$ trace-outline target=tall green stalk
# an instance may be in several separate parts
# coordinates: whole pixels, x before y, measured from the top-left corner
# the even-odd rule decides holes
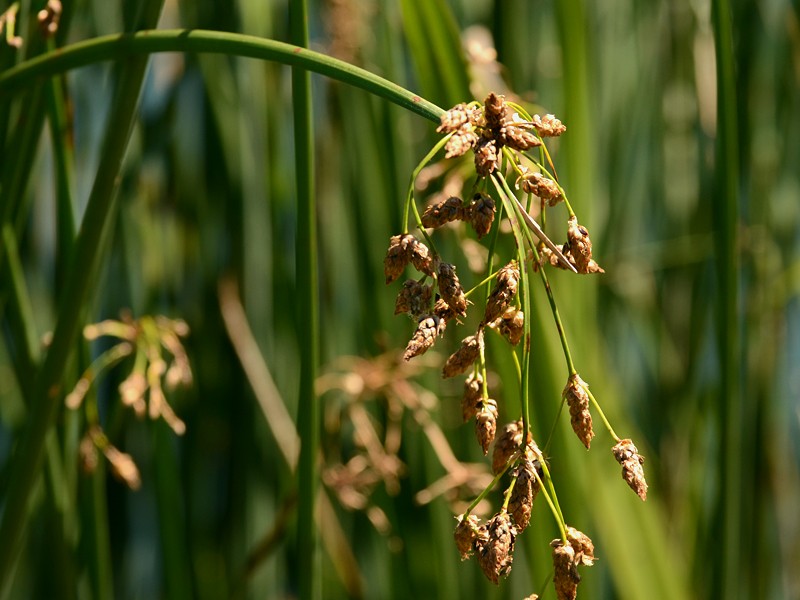
[[[299,594],[301,599],[310,600],[319,596],[319,560],[314,509],[319,477],[317,462],[320,423],[320,403],[314,389],[319,358],[319,322],[317,260],[316,203],[314,195],[314,156],[310,72],[295,68],[292,72],[292,91],[297,205],[296,280],[298,338],[300,342],[300,384],[297,421],[301,444],[298,467],[298,493],[297,561],[299,572]],[[308,45],[307,6],[305,0],[293,0],[290,4],[290,33],[292,41],[301,48]]]

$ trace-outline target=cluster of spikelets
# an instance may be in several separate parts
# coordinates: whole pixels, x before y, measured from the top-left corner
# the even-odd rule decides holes
[[[111,367],[134,354],[132,370],[119,385],[118,390],[122,404],[130,407],[140,419],[147,415],[153,420],[162,418],[177,435],[182,435],[186,428],[184,422],[177,416],[167,400],[165,392],[191,385],[193,378],[188,356],[180,338],[187,336],[189,332],[186,322],[159,316],[134,319],[125,313],[121,320],[108,320],[85,326],[83,333],[86,340],[94,340],[104,336],[120,340],[99,355],[80,377],[72,391],[65,398],[66,407],[78,410],[85,402],[86,396],[92,385]],[[90,472],[96,468],[99,450],[107,458],[113,474],[133,489],[137,489],[140,484],[138,469],[130,456],[119,451],[108,439],[97,420],[96,409],[87,410],[88,429],[80,445],[81,462],[85,471]]]
[[[383,265],[387,285],[399,279],[410,264],[420,276],[405,280],[396,300],[395,314],[408,314],[417,325],[402,357],[407,361],[428,351],[452,321],[460,322],[467,314],[469,292],[465,293],[454,265],[441,259],[434,248],[428,231],[458,221],[469,224],[479,239],[491,232],[497,211],[495,200],[482,190],[490,180],[504,199],[501,186],[509,175],[516,176],[516,189],[540,199],[542,212],[563,202],[569,211],[565,244],[556,247],[527,212],[515,212],[542,242],[517,256],[526,258],[526,266],[513,259],[488,278],[494,282],[476,331],[462,340],[459,348],[447,358],[441,370],[444,379],[467,372],[461,404],[464,423],[474,419],[476,439],[486,456],[493,442],[492,466],[496,481],[459,517],[454,540],[463,559],[475,556],[484,574],[494,583],[510,572],[516,536],[528,527],[534,500],[540,492],[554,494],[545,459],[522,419],[498,428],[498,403],[488,393],[484,354],[486,329],[493,329],[515,347],[525,337],[525,318],[518,295],[521,284],[521,267],[537,272],[547,265],[586,274],[604,272],[592,257],[592,243],[587,229],[580,225],[556,177],[545,166],[544,156],[549,161],[544,139],[561,135],[567,128],[553,115],[521,117],[522,108],[491,92],[483,103],[459,104],[443,114],[438,132],[445,134],[445,158],[455,158],[472,151],[478,180],[466,201],[455,195],[428,206],[421,217],[417,213],[417,225],[424,241],[407,232],[392,237]],[[596,558],[590,537],[565,524],[562,516],[556,515],[563,537],[552,541],[554,582],[559,600],[576,598],[579,566],[590,566]],[[590,405],[603,413],[569,359],[570,371],[562,397],[568,407],[572,429],[588,450],[594,434]],[[622,467],[623,480],[644,500],[647,492],[641,457],[631,440],[618,438],[603,415],[603,420],[616,443],[611,452]],[[501,509],[484,523],[470,511],[492,486],[507,474],[510,480]],[[568,358],[570,353],[559,322],[559,332]],[[516,202],[506,184],[507,202]],[[535,148],[539,152],[539,161],[527,153]],[[514,204],[503,204],[511,214]],[[546,293],[552,293],[545,277]]]

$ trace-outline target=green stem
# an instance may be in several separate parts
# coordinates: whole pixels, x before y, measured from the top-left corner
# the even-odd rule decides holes
[[[430,120],[438,123],[443,109],[396,84],[370,72],[331,57],[294,45],[253,36],[224,32],[197,30],[149,30],[99,37],[69,45],[24,62],[0,74],[0,98],[36,81],[40,77],[51,76],[75,68],[109,60],[123,60],[135,55],[163,52],[218,53],[266,60],[297,67],[324,75],[375,94]]]
[[[410,179],[403,217],[403,234],[408,233],[409,210],[414,203],[414,190],[416,180],[422,170],[444,146],[452,135],[450,134],[440,140],[419,163],[413,171]]]
[[[31,410],[13,459],[10,474],[10,484],[0,528],[0,581],[4,582],[6,595],[10,589],[11,570],[19,551],[19,546],[25,525],[31,491],[38,477],[46,437],[55,420],[62,398],[62,376],[68,359],[77,342],[83,313],[88,305],[91,292],[96,289],[96,278],[103,256],[116,205],[116,183],[134,120],[139,94],[147,63],[147,55],[126,61],[117,86],[100,155],[98,170],[75,247],[75,252],[66,280],[64,293],[59,303],[58,318],[49,350],[34,384]],[[32,80],[31,71],[15,68],[17,76],[8,78],[9,70],[2,74],[1,90]],[[151,0],[147,5],[146,26],[153,27],[160,12],[161,0]],[[45,60],[38,58],[22,64],[29,67],[33,63],[47,67],[59,54],[48,53]]]
[[[301,576],[299,582],[299,597],[303,600],[312,600],[320,596],[319,558],[314,508],[318,487],[318,454],[320,422],[320,404],[314,388],[319,360],[319,322],[317,262],[316,202],[314,195],[314,148],[310,72],[294,68],[292,72],[292,89],[295,157],[295,176],[298,212],[296,252],[298,305],[298,339],[302,340],[300,355],[300,377],[298,427],[301,442],[298,466],[298,526],[297,559]],[[308,10],[305,0],[291,0],[290,5],[290,37],[299,47],[308,47]],[[298,54],[307,51],[298,49]]]

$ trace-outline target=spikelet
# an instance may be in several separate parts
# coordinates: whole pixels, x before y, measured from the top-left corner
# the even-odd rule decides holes
[[[575,560],[576,564],[580,564],[586,566],[592,566],[596,558],[594,555],[594,546],[592,540],[584,533],[570,526],[566,527],[567,538],[575,553]]]
[[[499,95],[491,91],[484,100],[484,116],[487,128],[498,130],[506,122],[508,109],[503,95]]]
[[[513,550],[517,532],[506,510],[502,510],[480,528],[486,532],[486,539],[479,537],[474,544],[479,564],[483,572],[490,581],[498,585],[500,576],[507,576],[510,571],[513,559]]]
[[[454,195],[445,200],[428,206],[421,218],[422,225],[427,228],[436,228],[453,221],[460,220],[466,215],[466,211],[463,205],[463,201]]]
[[[437,335],[441,334],[441,320],[434,315],[424,315],[419,319],[417,328],[411,339],[408,343],[403,356],[404,361],[408,361],[412,358],[423,354],[432,347],[435,342]]]
[[[475,166],[477,174],[482,177],[487,177],[500,167],[500,154],[496,143],[494,139],[482,139],[478,144],[475,153]]]
[[[477,415],[482,405],[482,397],[483,379],[480,373],[476,371],[469,376],[465,381],[464,386],[464,391],[461,401],[462,418],[465,423]]]
[[[524,175],[520,180],[520,187],[524,192],[534,194],[541,199],[547,202],[549,206],[553,207],[563,200],[564,196],[555,181],[544,176],[540,173],[536,172],[532,172]]]
[[[522,421],[520,420],[506,424],[496,440],[493,451],[492,462],[492,469],[494,474],[498,474],[505,468],[507,464],[521,449],[523,433],[522,432]],[[532,439],[528,433],[528,441]]]
[[[447,322],[453,319],[457,320],[458,314],[450,307],[448,303],[441,298],[439,298],[434,305],[433,313],[440,319],[440,336],[444,332]]]
[[[479,240],[488,233],[491,229],[494,219],[496,211],[495,201],[488,195],[481,193],[476,193],[473,197],[472,201],[469,206],[467,216]]]
[[[395,310],[394,314],[408,313],[413,316],[417,316],[429,308],[432,299],[433,289],[431,285],[425,285],[415,280],[410,279],[405,281],[396,299]]]
[[[103,451],[110,464],[112,474],[126,485],[130,489],[135,491],[139,489],[141,485],[141,479],[138,468],[130,455],[122,452],[112,445],[107,445]]]
[[[623,439],[611,449],[615,458],[622,466],[622,474],[623,478],[628,485],[643,501],[646,500],[648,486],[645,479],[643,468],[644,457],[638,454],[638,451],[631,439]]]
[[[506,309],[503,314],[490,324],[493,327],[512,345],[516,345],[521,341],[524,330],[524,314],[522,310],[512,306]]]
[[[466,372],[479,357],[484,345],[483,330],[479,329],[477,334],[468,337],[463,339],[460,348],[449,357],[443,366],[442,373],[442,378],[448,378]]]
[[[553,550],[554,575],[553,579],[557,597],[558,600],[575,600],[577,593],[577,587],[580,581],[580,577],[575,560],[575,551],[569,543],[565,543],[560,539],[556,539],[551,542]]]
[[[390,284],[400,276],[411,259],[411,255],[410,244],[416,241],[412,235],[408,234],[403,234],[390,237],[390,244],[384,262],[384,269],[386,284]]]
[[[552,114],[547,114],[543,117],[537,114],[538,115],[533,115],[532,122],[541,137],[555,137],[559,136],[566,131],[566,126]]]
[[[484,455],[487,455],[489,447],[495,437],[496,431],[496,425],[498,414],[497,402],[493,399],[486,399],[483,402],[476,416],[475,428],[476,432],[476,437],[483,451]]]
[[[569,377],[567,384],[562,393],[562,397],[566,399],[568,405],[571,418],[571,424],[574,432],[586,448],[589,449],[591,441],[594,435],[591,415],[589,411],[589,396],[587,390],[588,386],[577,373]]]
[[[496,278],[495,285],[487,300],[487,304],[484,315],[484,322],[489,322],[493,321],[502,314],[516,295],[520,278],[520,273],[518,264],[516,260],[513,260],[498,271]]]
[[[412,241],[408,244],[409,249],[410,261],[416,270],[433,278],[436,270],[436,262],[430,254],[429,250],[425,244],[412,237]]]
[[[438,282],[439,292],[442,298],[449,306],[452,310],[461,315],[466,314],[467,301],[459,280],[456,274],[455,266],[451,264],[443,262],[439,264],[438,275]]]
[[[578,224],[577,217],[571,217],[568,222],[568,245],[573,263],[574,263],[579,273],[585,274],[599,272],[604,272],[592,258],[592,243],[588,231],[585,227]]]
[[[474,515],[465,516],[461,515],[456,517],[457,521],[457,525],[454,532],[454,539],[462,560],[465,560],[471,556],[474,550],[475,543],[478,538],[479,518]]]
[[[521,532],[529,526],[533,502],[539,493],[540,485],[534,473],[538,461],[533,461],[526,458],[516,465],[511,473],[516,479],[509,501],[508,509],[513,518],[518,531]]]
[[[523,152],[542,145],[542,142],[536,134],[530,131],[531,125],[520,120],[515,112],[513,119],[502,126],[499,132],[499,137],[504,144],[515,150]]]
[[[469,106],[464,103],[460,103],[444,113],[440,118],[440,126],[435,131],[446,134],[456,131],[466,124],[473,124],[477,118],[478,114],[478,110]]]
[[[458,157],[463,155],[478,145],[480,139],[473,126],[469,124],[464,124],[458,130],[447,142],[445,146],[445,159]]]

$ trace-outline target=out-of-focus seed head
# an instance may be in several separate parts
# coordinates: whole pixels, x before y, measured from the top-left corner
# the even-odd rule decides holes
[[[79,453],[81,468],[84,474],[91,474],[96,470],[99,460],[98,451],[90,433],[83,436],[79,445]]]
[[[418,271],[427,275],[433,277],[436,270],[436,266],[437,261],[432,257],[428,248],[425,244],[412,237],[412,241],[408,244],[409,249],[410,261]]]
[[[566,131],[566,126],[552,114],[547,114],[543,117],[537,114],[538,115],[533,115],[532,122],[541,137],[555,137],[559,136]]]
[[[594,435],[591,415],[589,411],[589,396],[587,391],[588,385],[580,378],[578,374],[574,374],[569,377],[567,384],[562,393],[568,405],[571,418],[571,424],[574,432],[586,448],[589,449],[591,441]]]
[[[111,469],[113,475],[122,482],[130,489],[135,491],[139,489],[141,485],[141,478],[137,467],[131,456],[118,450],[116,447],[109,445],[104,449],[104,453],[109,462]]]
[[[475,544],[476,555],[482,571],[491,582],[498,584],[500,576],[507,576],[512,567],[514,545],[517,532],[507,512],[501,511],[481,527],[487,532],[487,539],[478,539]]]
[[[499,129],[507,119],[508,108],[505,101],[505,96],[490,92],[487,96],[484,102],[484,116],[487,126],[491,129]]]
[[[557,184],[551,179],[537,172],[530,172],[521,177],[519,181],[520,188],[526,193],[532,193],[548,203],[549,206],[553,207],[564,199],[563,195]]]
[[[484,455],[488,455],[488,449],[495,437],[498,414],[498,410],[496,401],[492,399],[486,399],[482,404],[478,411],[475,424],[476,432],[476,437],[483,451]]]
[[[487,305],[484,315],[484,322],[489,322],[493,321],[502,314],[516,295],[520,278],[520,272],[517,260],[513,260],[498,271],[494,287],[487,301]]]
[[[445,200],[428,206],[421,218],[423,226],[427,228],[436,228],[453,221],[462,219],[466,212],[461,199],[455,196],[451,196]]]
[[[566,527],[567,538],[575,553],[575,560],[576,564],[580,564],[586,566],[592,566],[596,558],[594,555],[594,546],[592,540],[584,533],[570,526]]]
[[[454,532],[454,538],[462,560],[465,560],[471,556],[473,552],[475,543],[478,538],[479,518],[474,515],[470,515],[465,518],[463,514],[456,517],[457,521],[457,525]]]
[[[496,205],[494,200],[488,195],[481,193],[476,193],[473,198],[469,206],[468,218],[479,240],[491,231],[492,226],[496,212]]]
[[[429,309],[432,298],[433,288],[431,285],[425,285],[415,280],[410,279],[405,281],[396,299],[395,309],[394,314],[408,313],[413,316],[417,316]]]
[[[631,439],[623,439],[611,449],[615,458],[622,467],[622,474],[623,478],[628,485],[643,501],[646,500],[648,486],[645,479],[643,468],[644,457],[638,454],[638,451]]]
[[[533,503],[539,492],[540,486],[534,471],[538,465],[538,461],[533,461],[526,458],[518,463],[513,469],[511,475],[517,479],[509,499],[508,511],[512,516],[518,531],[521,532],[529,526]]]
[[[477,334],[468,337],[463,339],[460,348],[449,357],[445,363],[442,370],[442,378],[448,378],[466,372],[479,357],[484,345],[483,330],[479,329]]]
[[[461,315],[466,315],[467,301],[459,280],[456,274],[455,266],[451,264],[443,262],[439,264],[438,275],[438,282],[439,292],[442,298],[449,306],[452,310]]]
[[[579,273],[603,272],[601,268],[592,260],[592,244],[588,231],[585,227],[578,224],[576,217],[571,217],[568,222],[568,244],[571,256]]]
[[[477,174],[482,177],[487,177],[500,167],[500,156],[495,139],[482,139],[478,144],[475,154],[475,166]]]
[[[496,440],[493,451],[492,462],[492,469],[494,474],[498,474],[506,467],[507,463],[521,451],[523,433],[522,430],[522,421],[520,420],[505,425]],[[528,441],[533,440],[528,433]]]
[[[471,373],[464,382],[464,391],[461,402],[462,418],[465,423],[477,415],[482,405],[483,378],[479,372]]]
[[[553,580],[558,600],[575,600],[577,593],[577,587],[580,581],[580,577],[575,560],[575,552],[570,544],[566,544],[560,539],[556,539],[551,542],[553,549],[554,576]]]
[[[440,319],[434,315],[424,315],[418,320],[418,325],[411,339],[408,343],[403,356],[404,360],[408,361],[412,358],[423,354],[434,345],[437,336],[441,334],[443,330]]]
[[[479,112],[476,108],[471,107],[464,103],[460,103],[447,111],[440,117],[440,125],[436,131],[445,134],[453,132],[468,124],[474,124],[478,116]]]
[[[406,266],[411,261],[411,251],[410,244],[416,241],[412,235],[408,234],[391,236],[390,243],[384,262],[384,271],[387,284],[391,283],[397,279],[403,272]]]

